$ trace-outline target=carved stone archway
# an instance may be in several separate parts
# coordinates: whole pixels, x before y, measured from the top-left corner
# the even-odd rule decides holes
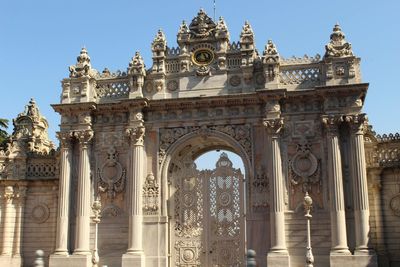
[[[171,256],[170,266],[197,266],[195,264],[201,264],[198,266],[208,266],[216,262],[221,266],[240,266],[244,261],[243,257],[245,249],[246,234],[245,229],[245,217],[246,209],[245,205],[246,191],[245,180],[239,169],[232,168],[232,164],[228,157],[223,152],[214,170],[198,171],[193,161],[201,155],[212,150],[222,149],[234,152],[240,156],[245,167],[246,176],[249,176],[250,162],[249,157],[241,144],[227,134],[204,127],[200,129],[184,135],[173,143],[166,153],[163,165],[163,178],[166,183],[165,199],[169,202],[167,214],[170,219],[168,249]],[[223,207],[232,204],[231,210],[237,213],[225,220],[221,214],[225,211],[220,209],[221,217],[215,214],[219,204]],[[226,224],[223,228],[230,229],[229,223],[235,224],[235,230],[225,235],[221,234],[222,238],[215,238],[214,232],[222,224]],[[197,216],[197,222],[190,221],[191,225],[181,225],[186,223],[183,213],[189,210],[193,216]],[[217,201],[220,199],[228,199],[233,201]],[[191,201],[185,201],[185,197],[189,197]],[[237,131],[237,127],[232,127],[233,131]],[[224,210],[230,213],[229,207]],[[216,185],[219,180],[220,186]]]

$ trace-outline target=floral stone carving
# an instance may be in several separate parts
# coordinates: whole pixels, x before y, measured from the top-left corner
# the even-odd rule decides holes
[[[345,40],[345,35],[341,30],[340,25],[336,24],[333,29],[333,32],[330,37],[330,43],[327,44],[325,48],[326,48],[325,58],[330,57],[336,57],[353,56],[352,48],[350,43]]]
[[[118,155],[114,147],[110,147],[107,153],[107,159],[100,168],[99,167],[97,173],[98,178],[99,190],[107,193],[107,197],[113,200],[117,194],[123,191],[125,187],[126,175],[126,171],[118,161]]]

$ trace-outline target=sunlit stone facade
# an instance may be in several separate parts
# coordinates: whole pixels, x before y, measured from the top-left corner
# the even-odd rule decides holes
[[[31,266],[37,249],[44,249],[46,264],[51,267],[92,266],[92,251],[98,239],[99,266],[244,266],[246,249],[255,249],[258,266],[304,266],[306,261],[306,221],[303,208],[303,200],[306,193],[313,199],[311,234],[315,266],[397,266],[400,262],[400,192],[400,138],[398,134],[379,136],[373,132],[362,109],[368,86],[361,79],[359,58],[355,56],[339,25],[334,26],[324,56],[283,58],[278,52],[278,47],[269,39],[261,53],[256,50],[254,35],[251,25],[246,21],[237,42],[233,42],[223,17],[215,22],[201,9],[189,24],[183,22],[178,30],[176,47],[168,46],[164,32],[158,31],[151,46],[153,63],[148,69],[138,51],[123,71],[112,72],[107,69],[99,72],[92,67],[88,51],[83,47],[76,64],[69,68],[70,76],[62,81],[61,102],[52,106],[62,117],[58,134],[59,148],[55,147],[47,136],[48,124],[33,99],[14,121],[14,130],[8,148],[0,153],[0,189],[1,193],[0,266]],[[217,149],[229,150],[239,155],[243,162],[244,170],[234,169],[226,154],[222,154],[213,170],[198,171],[193,161],[205,152]],[[96,198],[101,202],[101,216],[96,237],[92,206]]]

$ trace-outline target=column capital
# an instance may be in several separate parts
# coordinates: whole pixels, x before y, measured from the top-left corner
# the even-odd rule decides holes
[[[4,190],[4,192],[3,196],[7,204],[8,204],[12,203],[13,199],[17,196],[16,192],[14,191],[14,187],[12,186],[6,186]]]
[[[274,136],[278,135],[282,129],[284,124],[284,122],[283,118],[276,118],[272,119],[265,119],[263,120],[263,124],[266,128],[268,133]]]
[[[364,113],[360,114],[350,115],[345,115],[344,117],[344,121],[348,123],[350,127],[352,133],[359,135],[361,135],[365,133],[368,121],[367,115]]]
[[[94,132],[91,130],[82,130],[80,131],[76,131],[74,132],[74,136],[79,142],[81,146],[86,147],[92,139],[94,135]]]
[[[322,116],[321,117],[321,121],[323,125],[327,131],[327,134],[334,136],[338,136],[339,126],[343,121],[343,115],[324,115]]]
[[[57,139],[60,141],[60,145],[61,149],[66,148],[70,148],[73,135],[73,133],[69,131],[65,131],[67,132],[57,132],[56,135]]]
[[[145,127],[142,125],[137,125],[139,126],[134,126],[126,129],[125,131],[125,135],[130,139],[132,145],[142,146],[144,142],[145,131]]]

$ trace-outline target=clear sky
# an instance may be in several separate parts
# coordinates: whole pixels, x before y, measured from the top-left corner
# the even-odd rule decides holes
[[[158,29],[162,28],[166,34],[168,46],[176,46],[176,35],[182,19],[190,22],[201,6],[213,17],[213,0],[202,0],[104,1],[100,0],[94,1],[73,0],[65,1],[0,0],[0,90],[1,94],[0,117],[11,119],[24,110],[24,106],[31,97],[35,98],[43,115],[47,118],[50,124],[50,137],[55,141],[54,132],[58,129],[59,117],[50,107],[50,103],[58,103],[61,90],[60,81],[69,75],[68,66],[74,64],[82,46],[86,46],[92,61],[92,66],[100,71],[107,67],[113,71],[118,69],[125,70],[136,50],[140,51],[144,57],[147,67],[151,66],[150,45]],[[261,52],[268,39],[273,39],[282,57],[323,54],[334,24],[338,21],[346,35],[347,40],[352,43],[354,53],[361,58],[363,81],[370,83],[364,111],[369,115],[370,122],[378,134],[400,131],[399,107],[400,89],[397,78],[400,74],[400,1],[343,0],[339,1],[309,0],[304,1],[290,0],[285,1],[249,0],[245,1],[227,0],[216,0],[216,14],[225,18],[231,34],[231,41],[237,41],[244,21],[248,19],[255,33],[257,47]]]

